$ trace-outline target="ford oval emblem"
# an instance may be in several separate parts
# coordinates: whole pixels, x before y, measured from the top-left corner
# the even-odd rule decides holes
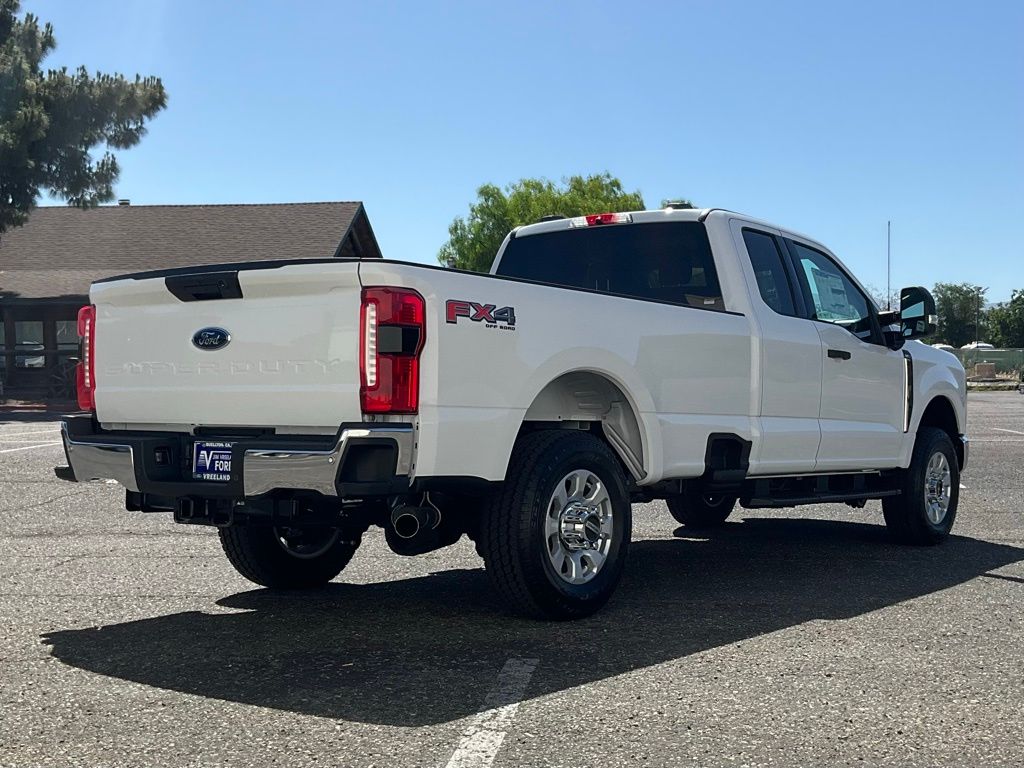
[[[231,336],[229,332],[223,328],[213,327],[207,327],[196,331],[192,338],[192,344],[199,349],[204,350],[216,350],[224,347],[231,341]]]

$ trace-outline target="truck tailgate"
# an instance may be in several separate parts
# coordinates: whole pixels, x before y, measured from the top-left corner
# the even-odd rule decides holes
[[[331,427],[360,418],[358,355],[360,296],[357,262],[295,264],[270,268],[260,265],[223,265],[223,269],[236,273],[242,297],[183,301],[172,293],[161,274],[93,284],[90,296],[97,312],[95,354],[97,416],[103,424]],[[192,342],[195,334],[205,328],[224,329],[231,338],[218,348],[201,348]]]

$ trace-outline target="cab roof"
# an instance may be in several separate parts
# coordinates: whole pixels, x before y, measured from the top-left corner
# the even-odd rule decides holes
[[[721,215],[731,218],[737,218],[749,223],[780,231],[787,236],[802,240],[830,253],[826,247],[816,239],[791,229],[741,213],[721,208],[682,209],[667,207],[669,208],[624,212],[631,217],[631,223],[638,223],[702,221],[713,215]],[[516,238],[570,229],[583,226],[572,222],[585,217],[561,217],[518,227],[512,230],[510,237]]]

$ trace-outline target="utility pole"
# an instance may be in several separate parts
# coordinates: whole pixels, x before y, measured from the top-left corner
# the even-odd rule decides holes
[[[980,339],[980,314],[982,298],[983,294],[989,289],[987,287],[983,288],[979,286],[976,286],[976,310],[975,333],[975,353],[974,357],[975,365],[977,365],[978,355],[979,350],[978,346]]]
[[[979,340],[980,334],[979,324],[980,320],[981,297],[981,293],[979,290],[976,294],[976,311],[975,334],[975,345],[976,351]]]
[[[887,310],[892,310],[891,293],[891,219],[887,223],[887,279],[886,294]]]

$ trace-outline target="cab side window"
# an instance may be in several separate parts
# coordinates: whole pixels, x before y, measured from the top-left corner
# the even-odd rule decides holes
[[[804,293],[812,312],[811,319],[840,325],[865,342],[876,342],[872,317],[872,305],[864,293],[852,282],[832,259],[823,253],[792,241],[788,241],[793,249],[798,272]]]
[[[792,290],[775,237],[769,234],[745,228],[743,232],[744,241],[753,269],[760,295],[767,305],[778,314],[793,316],[797,314],[794,303]]]

